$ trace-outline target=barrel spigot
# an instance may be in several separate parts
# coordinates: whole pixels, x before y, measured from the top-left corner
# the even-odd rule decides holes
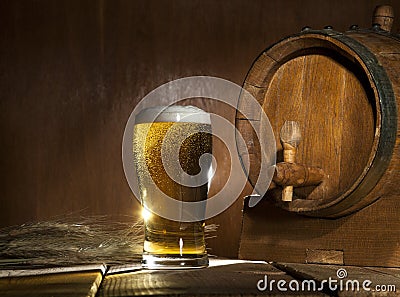
[[[298,122],[294,121],[285,121],[285,122],[281,129],[280,134],[280,139],[283,147],[283,151],[284,161],[288,163],[295,163],[296,159],[296,154],[297,148],[301,140],[301,135],[300,126]],[[282,201],[292,201],[293,193],[293,186],[284,186],[282,193]]]

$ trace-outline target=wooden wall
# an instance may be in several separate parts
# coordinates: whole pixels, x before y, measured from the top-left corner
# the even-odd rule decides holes
[[[376,0],[332,1],[307,0],[231,1],[192,0],[166,1],[82,1],[78,0],[38,1],[0,1],[0,131],[1,135],[0,158],[0,227],[35,220],[46,220],[55,216],[78,212],[82,214],[113,214],[136,215],[139,206],[130,191],[123,173],[121,158],[121,143],[124,126],[135,104],[149,92],[165,82],[191,75],[204,75],[217,76],[241,84],[253,61],[263,49],[287,35],[298,32],[306,24],[318,29],[332,24],[336,30],[343,31],[353,24],[369,28],[373,8],[381,2]],[[210,221],[220,225],[217,238],[208,241],[214,253],[230,257],[237,255],[241,223],[242,200],[238,200],[230,209]],[[204,109],[216,111],[233,121],[235,111],[217,103],[206,103]],[[221,188],[229,173],[226,168],[221,168],[211,186],[214,192]],[[395,7],[395,13],[400,17],[400,3],[395,0],[385,0]],[[226,152],[217,146],[216,153],[221,161],[227,160]],[[394,32],[399,32],[399,23],[395,24]],[[242,196],[251,191],[248,186]]]

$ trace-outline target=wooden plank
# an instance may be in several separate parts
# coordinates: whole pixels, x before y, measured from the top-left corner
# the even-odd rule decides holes
[[[64,273],[86,272],[91,271],[100,271],[103,275],[106,271],[108,267],[104,264],[89,264],[91,265],[68,266],[52,267],[32,268],[32,265],[30,270],[29,268],[26,269],[22,268],[12,269],[7,269],[7,266],[2,266],[0,272],[0,278],[15,277],[37,276]]]
[[[289,275],[267,263],[241,263],[235,264],[209,267],[204,269],[182,270],[143,270],[130,273],[111,275],[106,275],[98,296],[166,296],[170,295],[179,296],[223,296],[278,295],[281,293],[275,285],[272,290],[260,291],[257,287],[257,283],[261,280],[265,280],[265,275],[270,280],[278,281],[283,280],[287,283],[294,279]],[[325,295],[319,292],[285,292],[284,295],[319,296]]]
[[[341,297],[352,296],[398,296],[398,291],[400,287],[400,278],[394,276],[390,274],[366,268],[353,266],[329,265],[303,264],[278,263],[275,266],[291,275],[304,280],[314,280],[324,287],[328,291]]]
[[[277,65],[276,61],[271,58],[271,57],[264,53],[262,53],[254,63],[251,70],[246,78],[246,83],[254,86],[261,87],[267,87],[266,83],[268,82],[269,76],[268,78],[268,73],[270,73],[272,68],[276,67],[276,68],[280,66],[278,65]]]
[[[78,297],[95,296],[101,283],[103,276],[101,271],[88,271],[84,272],[61,273],[31,276],[15,277],[0,278],[0,294],[2,297],[23,296],[39,296],[43,297],[52,296],[71,296]]]
[[[249,208],[245,205],[242,234],[239,253],[239,258],[243,259],[262,260],[281,262],[291,262],[306,263],[306,249],[342,250],[344,255],[344,265],[379,266],[400,267],[400,252],[398,248],[398,240],[400,236],[400,223],[398,219],[398,211],[400,204],[398,197],[390,196],[376,202],[351,216],[333,220],[310,218],[287,212],[277,207],[269,199],[264,199],[255,207]]]
[[[367,267],[365,268],[373,271],[390,275],[394,277],[400,278],[400,268],[391,268],[373,267]]]
[[[308,263],[321,264],[336,264],[343,265],[344,263],[343,255],[343,251],[339,250],[334,250],[312,249],[306,249],[306,262]]]
[[[243,88],[248,92],[242,92],[238,100],[238,110],[236,116],[237,119],[260,120],[262,111],[257,105],[257,101],[260,106],[262,106],[267,89],[263,87],[254,86],[246,82],[245,81]],[[252,97],[257,100],[255,102]]]

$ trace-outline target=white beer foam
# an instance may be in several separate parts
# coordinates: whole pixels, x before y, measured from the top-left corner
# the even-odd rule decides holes
[[[173,105],[171,106],[160,106],[152,107],[144,109],[137,114],[135,118],[135,124],[143,123],[160,122],[187,122],[207,124],[211,124],[210,115],[205,111],[197,107],[193,106],[185,106]]]

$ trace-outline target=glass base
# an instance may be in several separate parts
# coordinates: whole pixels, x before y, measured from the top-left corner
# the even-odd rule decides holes
[[[144,253],[142,259],[142,267],[148,269],[186,269],[203,268],[207,267],[209,263],[207,254],[203,255],[182,255],[184,256],[176,255],[177,256],[169,255],[156,255]]]

